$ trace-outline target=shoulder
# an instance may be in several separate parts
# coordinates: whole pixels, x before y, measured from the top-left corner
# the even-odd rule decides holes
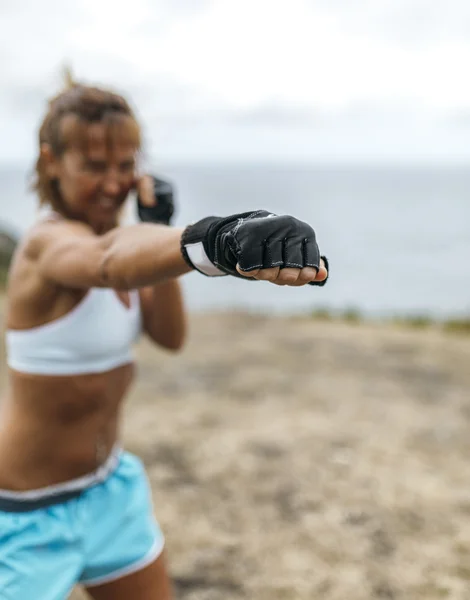
[[[40,265],[53,263],[66,254],[73,256],[82,256],[80,244],[88,239],[93,240],[98,237],[89,226],[83,223],[63,219],[40,221],[31,227],[22,237],[9,268],[8,285],[8,295],[15,298],[15,306],[20,307],[24,304],[30,306],[31,298],[35,298],[37,304],[42,306],[42,301],[47,299],[46,305],[50,304],[55,297],[59,288],[63,290],[66,286],[58,286],[43,275]]]
[[[64,220],[52,220],[42,221],[36,224],[27,232],[22,241],[21,245],[21,249],[29,258],[34,259],[50,244],[55,244],[59,245],[68,242],[72,243],[84,238],[96,238],[97,236],[90,226],[82,222],[62,219]]]

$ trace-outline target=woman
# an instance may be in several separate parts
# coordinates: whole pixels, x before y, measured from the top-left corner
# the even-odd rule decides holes
[[[177,278],[195,268],[208,276],[230,275],[263,279],[279,285],[323,285],[327,277],[311,227],[291,217],[280,217],[261,211],[223,218],[209,217],[181,230],[160,224],[168,221],[172,206],[168,199],[155,202],[149,179],[135,177],[141,136],[139,126],[125,99],[105,90],[75,85],[53,99],[40,129],[36,187],[43,210],[41,216],[23,240],[14,257],[9,275],[6,343],[10,385],[0,415],[0,598],[11,600],[64,600],[76,583],[81,583],[95,600],[167,600],[172,596],[163,558],[163,535],[152,514],[149,486],[140,460],[119,448],[119,415],[133,376],[132,345],[142,328],[157,345],[176,350],[182,346],[186,322]],[[139,214],[147,223],[118,228],[119,214],[131,189],[139,190]]]

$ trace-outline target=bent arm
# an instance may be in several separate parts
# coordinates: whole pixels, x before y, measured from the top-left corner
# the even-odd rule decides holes
[[[118,289],[134,289],[155,284],[159,282],[185,274],[191,270],[182,257],[180,247],[182,230],[161,225],[143,224],[117,228],[102,236],[97,236],[84,223],[51,223],[43,225],[29,243],[29,254],[35,261],[40,274],[46,279],[61,286],[73,288],[107,287]]]
[[[140,295],[144,330],[150,338],[158,345],[170,350],[178,350],[182,348],[186,335],[187,321],[180,281],[173,279],[152,286],[140,289]]]

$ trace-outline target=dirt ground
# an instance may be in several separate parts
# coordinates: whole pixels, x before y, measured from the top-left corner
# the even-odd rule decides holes
[[[138,348],[138,379],[125,408],[124,445],[144,458],[152,485],[157,516],[166,534],[169,561],[177,600],[422,600],[470,600],[470,338],[429,329],[421,331],[388,326],[323,322],[306,319],[223,314],[192,317],[189,343],[180,355],[168,355],[143,341]]]

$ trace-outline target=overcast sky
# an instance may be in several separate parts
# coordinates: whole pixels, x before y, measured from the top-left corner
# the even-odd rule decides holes
[[[470,161],[470,85],[467,72],[470,61],[470,1],[464,0],[221,0],[0,0],[0,162],[18,163],[31,160],[35,151],[35,136],[47,97],[59,90],[61,65],[70,64],[79,80],[111,86],[129,95],[145,128],[149,153],[155,161],[218,160],[321,160]]]

